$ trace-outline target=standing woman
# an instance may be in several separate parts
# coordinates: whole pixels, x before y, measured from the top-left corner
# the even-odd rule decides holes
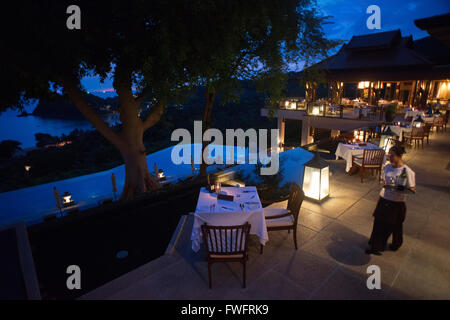
[[[392,233],[392,243],[389,247],[394,251],[398,250],[402,244],[403,240],[402,226],[406,214],[405,195],[397,192],[395,190],[383,188],[380,193],[380,198],[373,214],[374,218],[374,223],[372,233],[369,242],[369,248],[364,252],[371,254],[381,255],[380,251],[384,251],[389,237]],[[406,165],[402,162],[402,157],[405,152],[405,148],[401,146],[393,146],[389,152],[389,164],[385,166],[382,178],[383,184],[392,185],[402,185],[412,190],[416,191],[415,180],[415,173]]]

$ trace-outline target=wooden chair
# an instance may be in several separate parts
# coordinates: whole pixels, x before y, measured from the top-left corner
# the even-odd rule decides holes
[[[439,116],[438,116],[433,119],[433,123],[432,126],[436,129],[436,133],[438,133],[440,128],[443,132],[444,130],[444,121],[443,117]]]
[[[246,262],[248,258],[247,247],[247,241],[251,225],[248,222],[243,225],[237,226],[210,226],[205,223],[201,226],[206,250],[206,257],[208,264],[208,269],[209,287],[211,290],[212,286],[211,265],[216,262],[241,262],[243,265],[243,287],[246,288]]]
[[[287,209],[279,208],[264,208],[263,211],[266,221],[267,231],[273,231],[288,230],[288,232],[293,229],[293,239],[295,248],[297,251],[297,228],[298,218],[301,206],[304,199],[304,193],[302,189],[295,183],[293,183],[289,197],[287,207]],[[260,253],[263,254],[263,244],[260,248]]]
[[[361,183],[363,183],[364,173],[366,169],[370,169],[372,174],[375,171],[380,175],[385,153],[384,149],[363,149],[363,156],[352,156],[352,166],[357,166],[360,170]]]
[[[414,147],[420,146],[420,141],[422,144],[422,149],[423,147],[423,142],[425,137],[424,132],[424,127],[418,127],[420,128],[414,127],[413,127],[411,131],[412,132],[406,133],[403,136],[403,141],[404,139],[405,143],[409,143],[412,146],[413,141],[414,143]]]
[[[424,138],[428,139],[427,140],[427,144],[429,144],[429,137],[432,125],[433,124],[427,123],[425,123],[424,128]]]

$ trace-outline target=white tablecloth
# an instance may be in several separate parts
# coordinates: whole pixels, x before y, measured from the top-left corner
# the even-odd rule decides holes
[[[419,115],[421,115],[422,119],[424,116],[424,112],[422,111],[415,110],[417,111],[409,111],[405,112],[405,119],[409,117],[413,117],[414,118],[418,116]]]
[[[428,116],[424,115],[426,116],[422,117],[425,123],[433,123],[435,116]]]
[[[399,136],[399,140],[402,141],[403,137],[403,134],[406,132],[411,132],[412,130],[413,129],[409,126],[410,127],[404,127],[392,125],[389,125],[390,130],[398,136]]]
[[[357,156],[361,156],[363,154],[363,150],[366,149],[381,149],[381,148],[375,145],[370,143],[366,143],[366,146],[361,146],[350,144],[339,143],[335,153],[336,157],[336,160],[340,157],[344,159],[346,162],[346,172],[350,171],[350,169],[352,166],[352,157],[353,155]]]
[[[241,225],[247,222],[251,225],[250,234],[254,234],[258,236],[263,246],[268,240],[268,234],[262,206],[255,186],[248,186],[246,187],[222,187],[221,190],[234,197],[233,203],[232,201],[217,200],[217,194],[208,192],[205,188],[201,188],[196,210],[194,214],[194,221],[191,235],[192,245],[192,249],[196,252],[200,249],[200,245],[202,241],[202,236],[201,225],[205,223],[215,226],[228,226]],[[246,206],[243,212],[238,203],[242,203]],[[257,204],[248,204],[253,201]]]

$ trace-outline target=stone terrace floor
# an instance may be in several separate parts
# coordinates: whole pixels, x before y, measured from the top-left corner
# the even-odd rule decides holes
[[[197,254],[191,250],[190,234],[192,226],[192,216],[188,216],[176,244],[169,253],[85,295],[82,299],[450,299],[450,133],[432,133],[429,146],[425,143],[424,149],[406,149],[405,162],[416,172],[417,194],[408,198],[406,220],[404,224],[404,244],[397,252],[385,251],[382,256],[365,255],[364,251],[372,228],[372,213],[376,204],[380,187],[376,178],[369,176],[362,184],[358,176],[350,176],[345,173],[343,160],[331,161],[331,197],[320,205],[304,200],[300,214],[298,228],[299,240],[299,249],[294,251],[292,235],[284,231],[271,232],[264,253],[260,256],[258,238],[251,237],[249,245],[249,259],[247,267],[247,289],[242,288],[242,266],[238,263],[217,263],[212,266],[213,280],[213,290],[208,289],[208,276],[203,247]],[[381,290],[367,290],[367,267],[374,264],[381,267]],[[272,205],[286,207],[286,201]]]

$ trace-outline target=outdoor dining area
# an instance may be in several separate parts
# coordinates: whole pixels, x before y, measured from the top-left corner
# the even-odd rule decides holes
[[[364,178],[364,183],[359,183],[358,177],[348,175],[345,160],[327,160],[329,173],[328,195],[322,202],[306,197],[315,193],[305,189],[306,183],[300,179],[299,187],[303,190],[298,198],[293,196],[297,186],[292,186],[289,199],[267,205],[256,186],[221,182],[219,193],[215,191],[216,183],[211,181],[213,188],[209,190],[208,184],[200,187],[193,212],[182,217],[163,256],[85,295],[82,299],[311,299],[428,299],[448,297],[448,257],[446,246],[448,239],[447,191],[448,175],[445,170],[448,160],[448,133],[432,134],[429,147],[408,149],[406,161],[417,172],[418,193],[408,201],[408,217],[404,226],[404,246],[399,252],[385,251],[382,256],[369,256],[364,253],[373,223],[372,214],[378,200],[381,187],[377,177]],[[383,271],[381,290],[368,290],[366,286],[368,265],[378,264]],[[310,175],[320,178],[322,172]],[[354,148],[357,153],[365,152]]]
[[[433,133],[445,132],[448,119],[448,110],[444,113],[434,113],[428,114],[415,108],[404,108],[404,114],[400,114],[395,117],[395,121],[377,126],[357,129],[352,132],[343,133],[338,138],[339,142],[335,152],[336,160],[340,159],[344,159],[346,163],[345,170],[351,175],[359,171],[362,183],[365,171],[369,171],[373,174],[376,173],[380,175],[390,148],[395,145],[405,145],[411,147],[424,149],[424,139],[429,145],[430,134]]]

